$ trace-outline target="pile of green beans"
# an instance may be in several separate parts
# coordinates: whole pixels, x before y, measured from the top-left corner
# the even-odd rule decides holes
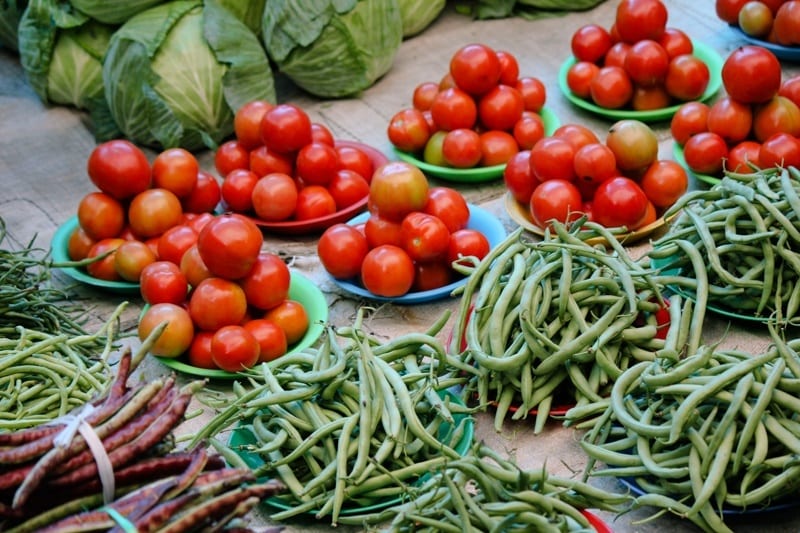
[[[796,323],[800,307],[800,170],[790,167],[765,169],[749,174],[727,172],[720,183],[707,190],[693,191],[683,196],[666,214],[681,212],[664,236],[655,242],[649,256],[664,272],[663,281],[727,309],[749,312],[761,317],[770,317],[780,323]]]
[[[52,267],[45,251],[37,247],[32,242],[19,249],[11,249],[0,247],[0,334],[13,334],[16,327],[21,326],[50,334],[84,335],[86,332],[77,316],[81,310],[76,304],[70,302],[70,296],[64,291],[54,286],[51,282]],[[0,217],[0,246],[2,246],[6,236],[6,228],[4,220]]]
[[[511,419],[525,418],[531,410],[536,409],[535,432],[541,432],[552,408],[560,403],[585,405],[607,396],[615,379],[630,365],[643,360],[652,360],[665,345],[658,333],[655,312],[664,306],[660,285],[653,280],[652,272],[631,259],[616,239],[602,226],[582,220],[569,227],[556,223],[552,236],[548,231],[539,243],[526,240],[520,230],[513,233],[495,248],[472,272],[463,292],[453,331],[464,333],[453,337],[449,350],[461,354],[465,362],[478,368],[479,372],[464,389],[464,399],[471,402],[476,397],[482,406],[496,404],[495,427],[499,432],[512,405],[518,406]],[[606,238],[611,249],[586,243],[587,230]]]
[[[476,531],[591,532],[595,531],[582,509],[600,509],[617,512],[623,504],[630,503],[631,497],[598,489],[582,481],[551,475],[545,468],[523,469],[512,459],[505,458],[483,443],[476,443],[463,458],[449,462],[432,473],[414,492],[413,498],[396,507],[377,513],[370,523],[389,523],[382,531],[397,533],[417,531],[454,533]]]
[[[95,333],[75,335],[68,333],[54,333],[18,326],[0,336],[0,432],[17,430],[36,426],[53,420],[88,402],[105,391],[114,377],[109,361],[117,336],[118,319],[127,304],[122,303]]]
[[[703,530],[717,533],[731,531],[724,521],[723,508],[752,509],[767,506],[784,497],[793,497],[800,486],[800,397],[800,361],[798,340],[783,341],[774,324],[769,324],[774,344],[763,353],[755,355],[733,350],[722,350],[706,345],[687,357],[680,359],[659,358],[652,362],[641,362],[626,370],[616,381],[602,413],[582,439],[582,446],[590,458],[586,475],[623,477],[632,480],[646,493],[634,501],[634,506],[660,507],[690,520]],[[597,462],[604,463],[606,468],[595,468]]]
[[[217,440],[212,442],[233,466],[247,466],[241,454],[255,454],[263,460],[263,465],[254,469],[257,476],[276,477],[288,487],[288,496],[282,500],[286,509],[271,516],[278,521],[313,512],[318,518],[329,517],[333,525],[343,522],[343,509],[350,520],[354,520],[353,509],[402,498],[414,483],[436,466],[459,458],[471,443],[472,419],[469,411],[457,397],[446,393],[446,389],[462,384],[465,378],[454,375],[453,371],[473,371],[448,354],[435,336],[450,316],[446,313],[428,332],[404,334],[385,342],[365,333],[362,328],[363,308],[354,325],[335,329],[328,327],[320,345],[264,364],[250,372],[247,386],[238,380],[233,387],[237,397],[193,438],[195,442],[218,433],[238,420],[243,423],[235,431],[249,430],[256,443],[235,451]]]

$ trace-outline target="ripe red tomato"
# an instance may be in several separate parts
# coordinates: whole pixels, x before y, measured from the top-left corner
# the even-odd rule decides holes
[[[317,253],[324,268],[331,276],[337,279],[352,279],[360,273],[362,262],[369,249],[366,236],[353,226],[339,222],[327,228],[320,237],[317,246]]]
[[[156,261],[158,256],[144,243],[136,240],[122,242],[114,253],[114,267],[121,278],[127,281],[138,283],[141,273],[145,266]]]
[[[250,152],[236,140],[229,140],[220,145],[215,152],[214,157],[214,166],[219,175],[223,177],[236,169],[249,169],[250,161]]]
[[[649,199],[639,185],[629,178],[618,176],[605,181],[599,185],[593,198],[592,205],[594,219],[599,223],[607,227],[623,227],[634,228],[646,214]]]
[[[545,131],[544,122],[540,115],[533,112],[526,111],[513,127],[512,134],[517,146],[517,151],[522,150],[529,150],[537,142],[545,136]]]
[[[766,139],[761,145],[759,152],[758,160],[760,168],[781,167],[800,167],[800,140],[795,136],[789,133],[783,132],[778,132]]]
[[[151,354],[161,357],[175,358],[187,351],[191,345],[194,337],[194,327],[187,311],[179,305],[171,303],[157,303],[149,307],[144,313],[139,321],[138,328],[138,336],[141,341],[147,339],[154,329],[162,323],[167,321],[167,325],[150,349]]]
[[[483,259],[489,252],[491,248],[489,241],[483,233],[476,229],[470,228],[464,228],[451,233],[450,235],[447,254],[447,264],[451,264],[454,262],[466,257],[473,257],[479,260]]]
[[[684,157],[688,167],[693,171],[697,173],[709,175],[718,175],[723,170],[723,161],[727,158],[728,150],[728,146],[724,139],[718,134],[710,132],[702,132],[696,134],[688,139],[683,147]]]
[[[438,260],[420,261],[414,263],[415,271],[413,283],[410,290],[414,292],[419,292],[433,290],[443,287],[451,283],[454,276],[454,270],[442,259]]]
[[[265,100],[253,100],[246,103],[237,109],[234,116],[234,132],[238,143],[246,150],[252,150],[263,144],[261,128],[261,122],[265,113],[275,105]],[[220,174],[224,176],[227,172]]]
[[[644,39],[633,44],[625,57],[624,68],[634,84],[645,87],[650,87],[663,84],[669,68],[670,59],[666,51],[658,42],[650,39]]]
[[[518,79],[515,88],[523,95],[524,110],[539,113],[544,106],[546,99],[546,87],[542,81],[538,78],[530,76],[523,76]]]
[[[631,44],[621,41],[616,41],[609,50],[604,58],[601,67],[608,67],[614,66],[624,68],[625,57],[631,48]]]
[[[685,32],[680,29],[672,27],[667,27],[658,42],[664,48],[667,53],[669,58],[671,59],[680,55],[693,53],[694,47],[690,38]]]
[[[784,1],[778,5],[777,10],[773,10],[774,15],[771,34],[772,38],[779,44],[786,46],[797,46],[800,42],[800,4],[795,0]]]
[[[427,201],[422,210],[423,212],[436,217],[444,223],[450,233],[457,231],[466,227],[469,221],[470,215],[469,207],[466,200],[460,191],[450,187],[442,186],[436,186],[429,189]]]
[[[284,154],[295,152],[312,141],[311,126],[311,121],[307,113],[298,106],[291,104],[279,104],[267,110],[262,117],[260,124],[261,140],[268,150]]]
[[[183,255],[179,264],[180,270],[184,275],[188,284],[192,287],[196,286],[205,279],[213,277],[213,275],[203,261],[200,255],[196,244],[188,249]]]
[[[439,90],[439,84],[435,82],[423,82],[417,85],[413,91],[412,102],[413,107],[422,111],[429,110],[434,99]]]
[[[406,108],[394,114],[389,123],[387,130],[388,138],[395,148],[405,152],[414,153],[422,150],[430,137],[431,133],[427,120],[422,110],[415,108]]]
[[[668,71],[664,83],[667,93],[674,98],[681,101],[695,100],[701,97],[707,88],[710,78],[710,72],[706,63],[696,56],[689,54],[684,54],[675,57],[670,60]]]
[[[188,291],[188,283],[186,277],[178,266],[174,262],[158,260],[144,267],[141,272],[139,279],[141,296],[147,304],[168,303],[180,305],[185,301]]]
[[[300,148],[295,161],[295,175],[300,178],[305,185],[314,185],[327,186],[341,167],[340,164],[338,154],[332,145],[316,142],[312,142]]]
[[[368,197],[370,188],[368,181],[360,174],[354,171],[347,169],[341,169],[328,185],[328,190],[335,202],[336,210],[341,210],[362,201]]]
[[[658,160],[649,166],[639,181],[640,186],[648,198],[656,208],[666,208],[674,204],[688,189],[689,180],[686,172],[682,166],[673,160]]]
[[[538,179],[532,173],[530,161],[530,150],[523,150],[519,152],[508,161],[503,173],[504,184],[518,202],[526,205],[530,202],[530,197],[535,187],[538,183]]]
[[[496,54],[500,63],[500,69],[501,71],[498,83],[514,87],[519,77],[519,64],[515,55],[510,52],[503,50],[497,50]]]
[[[532,193],[529,205],[530,214],[535,224],[543,228],[549,226],[553,220],[566,223],[576,220],[580,217],[583,203],[580,191],[572,182],[561,179],[549,179],[539,184]]]
[[[450,232],[442,220],[435,216],[418,211],[407,215],[401,223],[401,240],[403,248],[414,261],[428,261],[442,259],[446,254],[448,248]]]
[[[369,250],[362,263],[361,276],[362,283],[366,289],[377,296],[388,297],[397,297],[408,293],[412,286],[415,272],[414,262],[405,250],[397,246],[391,245],[381,245]]]
[[[592,101],[597,105],[604,108],[613,109],[618,109],[627,105],[633,94],[633,85],[630,78],[623,67],[613,66],[604,66],[599,70],[590,83],[590,93]]]
[[[198,173],[195,187],[189,194],[181,200],[182,206],[184,213],[210,213],[214,211],[218,205],[221,199],[221,187],[215,176],[201,169]]]
[[[579,61],[568,68],[566,82],[568,87],[573,94],[579,98],[586,99],[591,99],[591,81],[596,76],[600,69],[597,64],[584,61]]]
[[[400,220],[408,213],[422,209],[427,201],[428,193],[428,182],[426,177],[419,168],[412,164],[401,161],[391,161],[376,169],[370,184],[370,201],[376,213],[394,220]]]
[[[752,135],[758,142],[763,142],[768,138],[777,133],[788,133],[795,136],[800,135],[800,109],[794,102],[787,98],[782,96],[777,95],[762,105],[756,106],[753,115]]]
[[[199,213],[194,216],[190,218],[186,218],[186,223],[199,234],[208,222],[214,219],[214,214],[206,212],[202,213]]]
[[[707,119],[709,111],[709,106],[703,102],[694,101],[681,104],[673,116],[670,123],[670,131],[675,141],[678,145],[683,146],[688,138],[697,133],[707,131]]]
[[[753,115],[751,106],[734,100],[728,96],[724,96],[712,103],[709,109],[707,119],[707,130],[716,133],[723,137],[730,146],[744,140],[749,137],[751,131],[753,120]]]
[[[611,36],[608,30],[604,27],[595,23],[587,23],[580,27],[572,34],[570,44],[572,53],[578,62],[582,61],[592,63],[597,63],[604,57],[613,44]]]
[[[259,360],[260,346],[256,338],[241,325],[229,325],[221,328],[214,333],[211,342],[211,357],[213,361],[220,369],[230,372],[239,372],[253,367]]]
[[[219,368],[211,357],[211,341],[213,337],[213,332],[196,331],[194,337],[186,355],[188,364],[195,367],[212,370]]]
[[[288,342],[285,333],[278,324],[268,319],[260,318],[246,321],[243,326],[245,330],[252,334],[258,343],[260,348],[258,362],[264,363],[274,360],[286,354],[288,346]]]
[[[761,147],[761,143],[751,140],[745,140],[731,147],[728,154],[728,157],[725,163],[725,169],[733,172],[742,173],[755,173],[753,166],[759,167],[759,154]]]
[[[309,326],[309,318],[305,308],[302,303],[296,300],[286,299],[277,306],[270,309],[262,317],[277,324],[284,331],[289,347],[302,339],[308,330]]]
[[[257,181],[251,196],[254,211],[260,219],[271,222],[287,220],[294,214],[297,205],[298,191],[297,186],[293,178],[287,174],[276,172],[264,176]]]
[[[173,193],[165,189],[152,188],[139,193],[132,199],[128,209],[128,219],[130,227],[134,234],[143,239],[159,236],[172,227],[182,223],[183,217],[183,209],[179,198]]]
[[[79,226],[71,233],[68,242],[68,257],[73,261],[80,261],[88,256],[89,251],[96,241],[90,238],[83,229]]]
[[[221,198],[229,210],[241,213],[247,213],[253,210],[253,192],[259,180],[259,176],[255,173],[246,169],[236,169],[225,176],[220,189]]]
[[[350,170],[359,174],[369,183],[371,180],[375,167],[371,158],[362,150],[356,147],[342,144],[344,145],[336,145],[335,148],[339,156],[342,169]]]
[[[335,146],[335,141],[332,133],[328,127],[320,123],[312,122],[311,124],[312,142],[316,142],[328,145],[329,146]]]
[[[227,279],[239,279],[248,274],[256,262],[263,243],[263,236],[257,225],[248,218],[235,214],[223,214],[210,221],[198,235],[197,245],[203,261],[211,272],[216,276]]]
[[[775,55],[769,50],[763,47],[752,45],[744,45],[731,52],[723,64],[721,73],[724,88],[730,97],[742,103],[748,104],[765,103],[774,97],[780,88],[782,79],[781,64]]]
[[[455,52],[450,61],[449,72],[457,86],[471,95],[482,95],[498,84],[501,73],[501,65],[496,53],[492,48],[483,44],[476,43],[464,46]]]
[[[483,126],[490,130],[510,131],[521,117],[525,107],[522,93],[515,88],[507,85],[496,85],[481,96],[478,102],[478,119]]]
[[[558,127],[553,133],[553,137],[568,141],[572,146],[575,151],[586,145],[599,142],[597,135],[588,127],[584,125],[575,123],[567,123]]]
[[[475,130],[467,128],[457,128],[447,132],[442,143],[442,155],[448,166],[459,168],[471,168],[477,165],[480,161],[482,156],[480,136]]]
[[[282,173],[290,175],[294,175],[294,159],[293,154],[281,154],[262,145],[251,151],[249,167],[257,176],[262,177],[272,173]]]
[[[88,158],[87,171],[91,181],[102,191],[118,199],[125,199],[130,198],[149,188],[151,184],[151,167],[147,157],[142,150],[128,140],[116,139],[102,143],[95,147]]]
[[[659,0],[622,0],[617,7],[615,21],[615,28],[621,40],[628,43],[634,43],[646,39],[658,40],[665,30],[668,17],[667,7]]]
[[[575,179],[575,172],[573,164],[575,149],[569,141],[554,136],[545,137],[536,143],[530,151],[530,163],[532,175],[541,182],[553,179],[571,181]]]
[[[244,291],[240,285],[233,281],[216,277],[212,277],[204,280],[192,290],[188,304],[188,311],[196,327],[206,331],[215,331],[226,325],[240,324],[246,316],[248,302]]]
[[[278,305],[288,297],[291,281],[291,274],[289,268],[278,255],[262,251],[250,272],[238,282],[244,291],[247,301],[249,305],[262,310],[267,310]]]
[[[788,98],[793,101],[796,105],[800,106],[800,74],[797,75],[789,76],[782,81],[781,87],[779,90],[778,95]]]
[[[179,198],[183,198],[189,195],[196,185],[199,168],[199,163],[193,154],[187,150],[179,147],[167,149],[157,154],[152,165],[152,187],[161,188],[171,191]]]
[[[180,224],[170,228],[158,237],[158,259],[169,261],[179,265],[184,254],[189,248],[196,244],[198,237],[198,233],[190,226],[186,224]]]
[[[87,258],[96,258],[100,256],[104,256],[103,258],[97,259],[86,266],[87,273],[94,278],[110,281],[117,281],[121,279],[119,274],[115,268],[115,255],[117,248],[127,241],[116,237],[107,238],[101,239],[94,243],[87,254]]]
[[[470,94],[459,88],[455,87],[440,91],[436,96],[431,106],[430,110],[432,118],[438,129],[448,131],[460,128],[471,129],[475,125],[478,115],[478,110],[476,102]]]
[[[299,190],[297,197],[297,201],[294,216],[295,220],[311,220],[329,216],[336,213],[337,207],[335,199],[326,187],[319,185],[308,185]]]
[[[634,172],[643,170],[656,160],[658,156],[658,140],[655,133],[650,126],[638,120],[632,119],[622,119],[613,124],[609,129],[606,139],[606,144],[614,154],[618,168],[624,172]]]
[[[599,142],[584,145],[575,153],[573,163],[577,180],[581,182],[587,182],[596,185],[619,174],[614,153],[608,146]]]
[[[402,246],[400,227],[400,221],[389,219],[374,212],[367,220],[364,225],[364,233],[369,249],[374,248],[381,245],[390,244],[398,246]]]
[[[741,8],[748,0],[715,0],[715,10],[718,17],[722,20],[731,24],[738,24],[738,15]]]
[[[97,241],[102,239],[119,236],[126,224],[126,216],[125,209],[122,203],[111,195],[101,192],[90,192],[83,196],[78,205],[77,216],[79,225],[90,239]]]

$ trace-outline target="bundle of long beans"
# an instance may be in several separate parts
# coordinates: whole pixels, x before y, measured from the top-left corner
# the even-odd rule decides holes
[[[756,316],[771,318],[781,323],[797,322],[800,309],[800,170],[793,167],[781,168],[774,167],[747,174],[727,172],[721,182],[710,189],[693,191],[683,196],[665,215],[679,213],[666,234],[655,242],[649,256],[665,274],[660,279],[697,299],[699,305],[711,304],[736,313],[749,312]]]
[[[634,505],[659,507],[690,520],[705,531],[730,532],[724,518],[726,509],[745,510],[768,506],[782,498],[795,498],[800,485],[800,424],[796,415],[800,410],[800,361],[798,340],[783,341],[773,324],[769,325],[775,344],[763,353],[755,354],[706,346],[682,359],[662,358],[637,364],[626,370],[617,380],[609,398],[600,402],[604,410],[580,443],[590,458],[587,473],[593,476],[612,476],[626,478],[636,484],[644,493]]]
[[[463,404],[445,390],[464,381],[457,375],[464,366],[446,354],[444,348],[434,335],[446,321],[447,313],[426,333],[408,333],[385,342],[366,334],[361,327],[361,311],[354,327],[329,328],[319,346],[263,364],[252,372],[248,387],[239,384],[236,397],[195,437],[197,441],[241,421],[233,436],[247,434],[229,449],[219,442],[218,447],[233,465],[252,465],[257,475],[271,475],[285,483],[290,491],[276,503],[284,509],[271,517],[282,521],[306,513],[331,519],[331,524],[361,522],[355,508],[372,507],[403,498],[413,485],[436,466],[458,458],[471,443],[472,420]]]
[[[461,353],[464,360],[479,370],[464,389],[465,401],[476,399],[482,405],[496,404],[495,427],[499,431],[512,406],[517,407],[511,419],[525,418],[531,410],[536,409],[535,432],[541,432],[552,407],[561,402],[573,405],[589,404],[608,394],[615,378],[627,367],[641,360],[652,360],[656,351],[665,348],[655,314],[665,305],[661,293],[663,286],[656,282],[651,271],[631,260],[616,239],[599,225],[580,219],[569,228],[556,222],[553,234],[547,232],[541,242],[526,240],[520,231],[513,233],[476,267],[464,289],[454,331],[463,333],[454,337],[449,350]],[[583,228],[605,237],[613,248],[609,251],[602,245],[592,246],[577,232]]]

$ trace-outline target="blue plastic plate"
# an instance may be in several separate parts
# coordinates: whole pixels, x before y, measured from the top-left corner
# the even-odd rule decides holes
[[[800,46],[786,46],[770,42],[748,35],[737,25],[730,25],[730,27],[736,34],[750,44],[769,49],[777,58],[792,62],[800,62]]]
[[[376,295],[365,289],[361,284],[354,280],[342,280],[330,277],[338,286],[349,294],[362,298],[399,304],[414,304],[439,300],[449,297],[454,290],[466,284],[468,277],[463,277],[447,285],[432,290],[408,293],[402,296],[389,298]],[[506,238],[506,230],[498,218],[484,209],[469,203],[470,217],[467,227],[481,231],[487,239],[492,249]],[[347,222],[352,225],[356,225],[366,221],[371,214],[365,212]]]

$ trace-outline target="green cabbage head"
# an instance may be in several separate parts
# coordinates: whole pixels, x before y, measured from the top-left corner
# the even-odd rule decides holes
[[[103,63],[103,76],[108,116],[95,115],[95,136],[100,140],[122,135],[139,144],[161,148],[180,147],[190,150],[215,147],[233,132],[233,120],[236,110],[247,102],[257,99],[275,102],[276,97],[273,77],[267,56],[256,35],[230,11],[215,0],[174,0],[142,11],[123,24],[113,35]]]
[[[401,12],[403,27],[403,37],[406,38],[416,35],[424,30],[436,19],[446,6],[446,0],[399,0],[399,5]]]
[[[262,27],[262,39],[269,56],[275,63],[279,71],[304,90],[318,97],[329,98],[352,96],[369,87],[390,69],[402,41],[403,33],[402,21],[398,0],[269,0],[265,9]]]

